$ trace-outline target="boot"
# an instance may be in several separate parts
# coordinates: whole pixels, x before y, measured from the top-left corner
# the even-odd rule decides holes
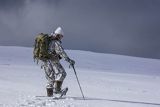
[[[47,92],[47,96],[50,97],[54,96],[53,95],[53,88],[46,88]]]
[[[57,94],[61,92],[62,81],[55,81],[54,86],[55,90],[53,91]]]

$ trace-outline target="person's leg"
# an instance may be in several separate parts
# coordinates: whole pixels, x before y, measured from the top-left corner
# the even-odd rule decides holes
[[[45,76],[48,81],[46,88],[47,92],[47,96],[53,96],[53,87],[55,79],[55,76],[53,67],[51,63],[51,61],[48,61],[44,63]]]
[[[60,93],[61,91],[62,84],[67,74],[66,73],[64,69],[60,63],[56,63],[54,66],[55,70],[56,68],[55,72],[56,76],[55,77],[54,87],[55,89],[54,88],[55,93]]]

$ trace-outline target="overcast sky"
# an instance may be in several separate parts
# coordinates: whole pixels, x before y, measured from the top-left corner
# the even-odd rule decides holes
[[[64,31],[63,45],[65,49],[87,50],[97,52],[110,53],[142,57],[155,58],[160,58],[160,0],[0,0],[0,45],[8,45],[29,46],[33,46],[35,36],[39,33],[50,33],[54,31],[58,26],[62,27]]]

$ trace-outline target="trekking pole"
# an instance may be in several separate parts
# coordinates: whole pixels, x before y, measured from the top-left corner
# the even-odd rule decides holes
[[[77,81],[82,95],[83,99],[85,100],[85,98],[80,84],[76,71],[74,65],[71,65],[73,69],[76,76]]]

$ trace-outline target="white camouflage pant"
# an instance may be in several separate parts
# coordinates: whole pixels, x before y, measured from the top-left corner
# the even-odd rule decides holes
[[[62,83],[65,78],[67,74],[66,73],[63,67],[59,62],[55,62],[51,60],[49,60],[45,62],[44,63],[45,76],[48,81],[47,87],[49,87],[53,88],[54,86],[54,81],[62,81]]]

